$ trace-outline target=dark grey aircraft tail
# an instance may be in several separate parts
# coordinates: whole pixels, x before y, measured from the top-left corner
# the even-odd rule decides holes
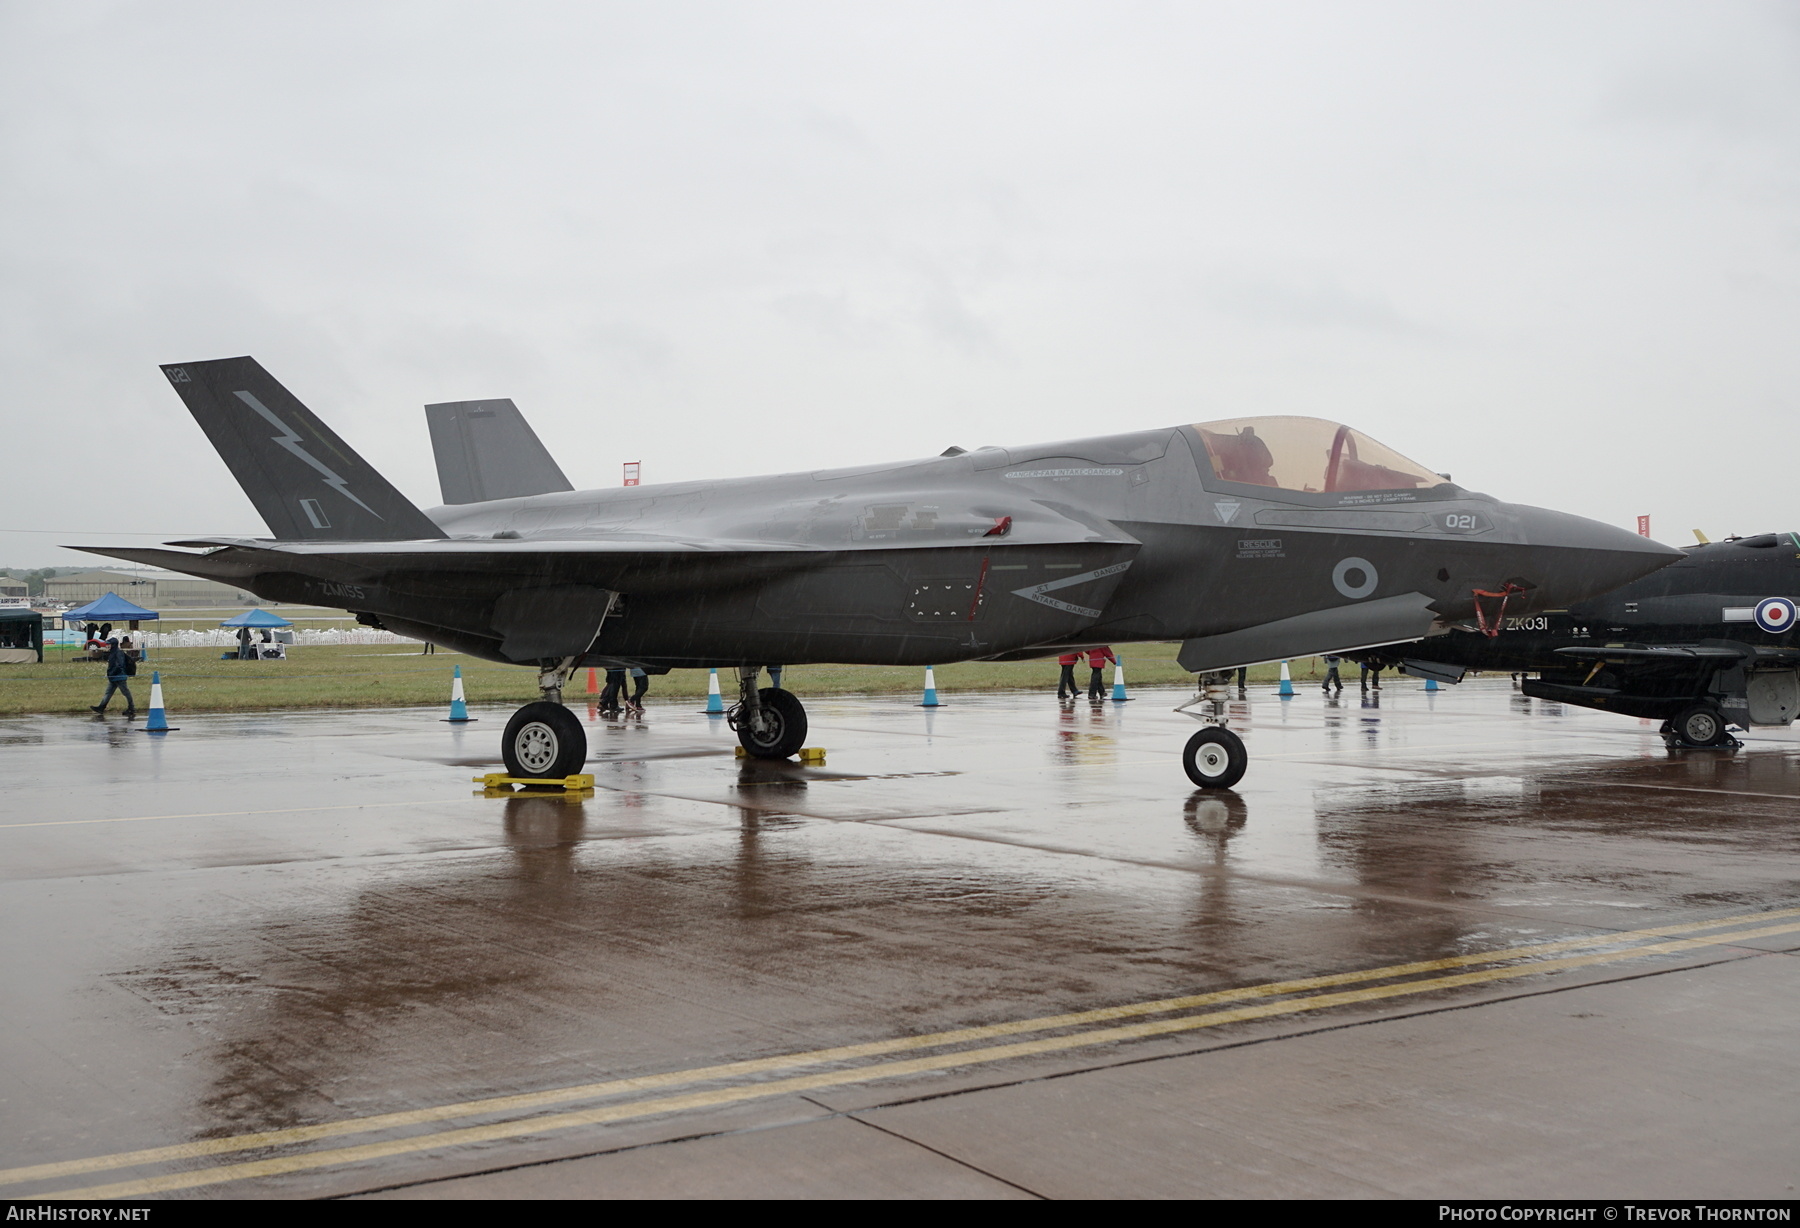
[[[425,406],[444,504],[454,505],[572,490],[571,484],[510,398],[433,404]]]
[[[165,374],[278,540],[402,541],[445,537],[440,529],[249,356],[162,367]]]

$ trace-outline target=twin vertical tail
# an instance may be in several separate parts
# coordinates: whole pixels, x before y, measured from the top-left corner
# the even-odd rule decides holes
[[[250,357],[163,366],[163,371],[278,540],[394,541],[444,538],[444,532]]]

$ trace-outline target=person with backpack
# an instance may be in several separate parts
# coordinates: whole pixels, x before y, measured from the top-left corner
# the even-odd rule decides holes
[[[97,714],[103,715],[115,691],[123,694],[127,703],[125,715],[129,720],[135,717],[135,702],[127,684],[128,678],[136,674],[136,664],[128,650],[116,640],[110,642],[106,665],[107,671],[108,689],[100,704],[94,706],[90,709]]]

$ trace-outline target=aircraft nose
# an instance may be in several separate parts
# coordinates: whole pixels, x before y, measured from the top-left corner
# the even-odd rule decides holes
[[[1514,505],[1521,537],[1534,556],[1546,560],[1538,575],[1531,577],[1540,588],[1533,606],[1555,608],[1599,596],[1684,557],[1680,551],[1625,529],[1571,514],[1533,507]]]

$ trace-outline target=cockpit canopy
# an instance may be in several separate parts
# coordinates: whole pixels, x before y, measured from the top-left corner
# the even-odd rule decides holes
[[[1193,425],[1207,452],[1215,476],[1222,481],[1313,493],[1410,490],[1441,485],[1448,480],[1345,425],[1311,417],[1275,416],[1224,420]]]

